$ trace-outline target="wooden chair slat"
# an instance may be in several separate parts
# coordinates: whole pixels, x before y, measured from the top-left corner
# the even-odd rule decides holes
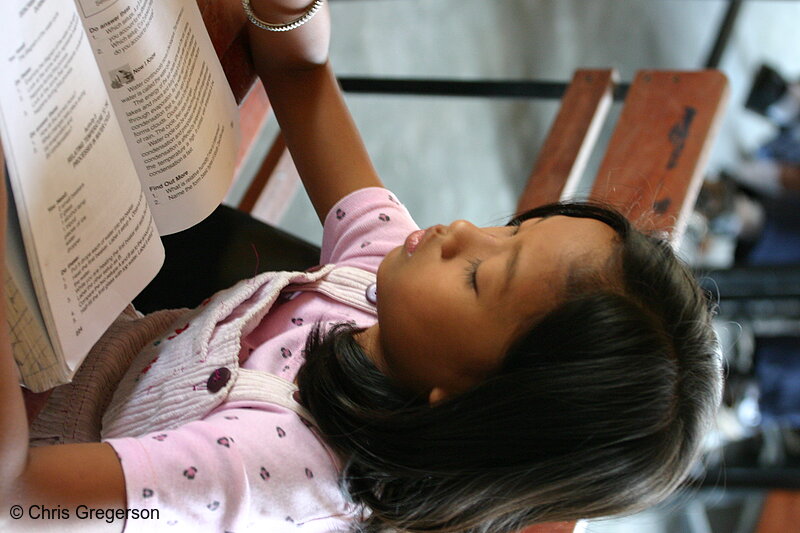
[[[283,136],[279,133],[272,145],[267,155],[237,208],[241,211],[251,213],[255,218],[273,225],[277,225],[292,199],[300,184],[300,177],[285,143]]]
[[[242,138],[237,157],[237,168],[236,172],[237,176],[242,165],[246,161],[270,115],[271,107],[262,83],[259,79],[244,99],[239,106],[240,125]]]
[[[770,491],[767,495],[757,528],[757,533],[783,533],[796,530],[798,522],[800,522],[800,492],[794,491]]]
[[[577,522],[571,521],[567,522],[553,522],[534,525],[526,528],[518,533],[573,533]]]
[[[236,206],[238,210],[248,213],[252,213],[253,209],[271,177],[277,170],[279,166],[285,165],[288,155],[289,164],[294,165],[290,157],[282,134],[280,132],[276,137],[267,154],[248,188],[238,206]]]
[[[612,69],[594,70],[583,69],[576,71],[563,99],[558,113],[550,129],[517,207],[521,211],[545,204],[555,202],[572,194],[580,179],[613,99],[613,89],[617,76],[616,71]]]
[[[647,231],[669,231],[674,241],[678,241],[698,194],[709,152],[722,116],[728,93],[728,81],[719,71],[676,72],[664,71],[639,71],[635,77],[591,192],[590,198],[608,203],[619,209],[638,227]]]

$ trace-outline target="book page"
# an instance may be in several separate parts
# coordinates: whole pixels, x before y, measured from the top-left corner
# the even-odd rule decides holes
[[[239,141],[238,109],[201,17],[196,0],[75,0],[83,17],[83,22],[139,175],[151,210],[162,235],[180,231],[197,223],[207,216],[222,202],[233,178]]]
[[[57,0],[6,0],[0,4],[0,20],[4,20],[4,31],[0,33],[0,129],[31,276],[49,337],[69,371],[74,371],[92,346],[119,313],[156,273],[163,262],[163,250],[123,138],[74,3]]]
[[[27,386],[36,391],[46,390],[50,384],[59,382],[64,374],[69,374],[69,369],[56,353],[46,332],[46,326],[37,301],[33,284],[27,265],[18,216],[8,176],[4,173],[3,179],[6,180],[7,201],[6,254],[5,258],[4,289],[9,336],[13,355]]]

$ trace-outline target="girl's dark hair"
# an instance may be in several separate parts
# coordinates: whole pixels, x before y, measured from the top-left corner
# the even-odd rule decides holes
[[[611,209],[588,203],[551,204],[528,212],[509,222],[516,225],[529,218],[562,215],[597,219],[611,226],[619,236],[615,252],[602,269],[570,271],[563,300],[543,317],[535,317],[529,330],[509,350],[499,371],[468,391],[434,406],[395,385],[374,366],[353,338],[358,330],[343,324],[324,334],[319,328],[309,339],[306,363],[298,375],[301,397],[327,441],[344,460],[342,484],[354,502],[365,507],[365,520],[357,527],[365,533],[389,530],[496,533],[517,530],[531,523],[606,516],[638,510],[662,500],[681,484],[700,452],[703,435],[712,423],[721,394],[722,371],[717,342],[710,323],[709,303],[687,268],[675,256],[668,243],[635,231],[626,219]]]

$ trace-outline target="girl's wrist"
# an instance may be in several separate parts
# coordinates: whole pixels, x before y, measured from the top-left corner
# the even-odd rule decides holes
[[[304,70],[325,64],[328,56],[330,29],[330,19],[328,2],[323,2],[312,17],[289,31],[267,31],[251,20],[248,25],[252,54],[258,73],[262,74],[267,71],[275,71]],[[312,0],[250,0],[250,7],[253,15],[262,21],[272,24],[289,24],[306,14],[311,6],[320,5]]]
[[[304,14],[313,2],[313,0],[250,0],[250,6],[254,14],[260,19],[273,24],[283,24],[291,22]]]

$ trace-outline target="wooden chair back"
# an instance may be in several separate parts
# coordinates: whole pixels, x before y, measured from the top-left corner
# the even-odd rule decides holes
[[[756,533],[784,533],[796,529],[798,521],[800,518],[800,491],[778,490],[768,491],[757,526]]]
[[[728,93],[727,79],[720,71],[656,71],[644,70],[637,73],[625,99],[622,111],[594,181],[589,198],[609,204],[619,209],[642,230],[668,232],[673,240],[679,239],[697,197],[710,150],[723,115]],[[518,204],[519,211],[551,202],[572,198],[611,102],[616,73],[612,70],[577,70],[574,76]]]

